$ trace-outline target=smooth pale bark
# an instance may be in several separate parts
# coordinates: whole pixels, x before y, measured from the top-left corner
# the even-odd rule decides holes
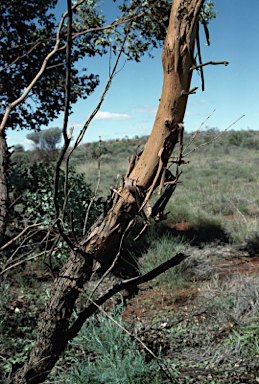
[[[29,360],[14,376],[10,382],[20,384],[42,382],[55,364],[60,354],[65,348],[69,340],[75,336],[79,329],[74,329],[69,326],[69,320],[75,306],[75,302],[84,283],[88,281],[95,269],[100,265],[104,272],[111,264],[118,250],[120,239],[132,219],[138,214],[140,206],[145,198],[160,180],[169,158],[178,140],[179,133],[183,128],[182,124],[186,106],[192,73],[189,69],[193,64],[193,51],[199,12],[205,0],[173,0],[169,26],[162,57],[164,76],[163,90],[159,107],[152,132],[143,152],[135,167],[127,176],[137,187],[129,188],[126,182],[119,188],[118,193],[114,193],[102,218],[92,229],[91,233],[81,242],[80,247],[75,248],[70,258],[56,279],[49,299],[39,325],[36,343],[31,353]],[[85,251],[85,255],[80,254],[79,248]]]

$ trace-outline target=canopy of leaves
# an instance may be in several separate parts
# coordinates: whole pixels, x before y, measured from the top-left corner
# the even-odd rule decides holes
[[[48,11],[56,5],[57,0],[44,0],[39,2],[32,0],[13,0],[9,2],[0,2],[0,10],[2,22],[0,34],[0,60],[3,67],[0,73],[0,90],[1,96],[0,115],[4,113],[6,106],[21,96],[24,90],[30,83],[40,69],[44,59],[54,46],[57,23],[53,15]],[[19,128],[37,129],[42,125],[48,125],[49,121],[53,120],[64,107],[65,97],[65,49],[59,51],[49,62],[48,66],[43,75],[34,86],[29,95],[10,115],[6,127]],[[80,56],[77,51],[72,54],[72,83],[71,102],[75,103],[79,97],[87,97],[99,83],[98,76],[92,74],[86,75],[86,69],[81,73],[74,67]]]
[[[95,0],[85,0],[73,13],[73,21],[72,36],[73,44],[71,62],[71,103],[75,103],[79,97],[85,98],[94,91],[99,82],[98,74],[87,74],[86,68],[79,72],[76,66],[77,61],[86,56],[102,55],[108,52],[118,53],[126,34],[126,40],[123,50],[128,60],[140,61],[141,56],[147,53],[151,56],[151,49],[162,45],[165,38],[170,14],[171,0],[125,0],[118,2],[118,18],[110,25],[106,26],[106,19],[102,12],[101,5]],[[8,2],[0,1],[0,11],[2,18],[2,28],[0,32],[0,58],[3,68],[0,72],[0,92],[1,96],[0,115],[4,114],[7,105],[19,98],[38,72],[45,58],[53,48],[56,40],[57,22],[50,10],[55,7],[57,0],[43,0],[39,3],[32,0],[13,0]],[[42,124],[46,126],[63,110],[65,101],[65,78],[66,64],[65,49],[67,27],[65,22],[61,30],[61,37],[60,48],[49,60],[46,70],[30,92],[25,100],[16,107],[9,116],[6,126],[14,129],[18,128],[39,129]],[[211,6],[203,10],[211,12]]]
[[[96,0],[86,0],[73,14],[73,29],[72,70],[71,103],[75,103],[79,97],[85,98],[94,91],[99,82],[98,75],[86,74],[85,68],[79,73],[75,66],[79,59],[88,56],[101,55],[110,51],[109,46],[115,54],[120,48],[125,32],[128,33],[126,46],[124,50],[128,58],[138,60],[152,46],[157,46],[156,40],[162,41],[165,35],[166,19],[168,19],[169,6],[160,8],[156,7],[151,14],[146,1],[133,1],[130,7],[125,10],[123,17],[123,23],[119,26],[103,29],[105,25],[105,18]],[[57,26],[57,22],[50,10],[55,7],[57,0],[45,0],[38,2],[31,0],[20,1],[14,0],[8,2],[1,1],[0,10],[2,17],[2,28],[0,32],[0,58],[3,68],[0,72],[0,90],[1,96],[0,115],[4,114],[6,106],[21,96],[23,92],[38,72],[46,56],[54,48]],[[6,127],[16,128],[39,129],[41,125],[46,125],[56,117],[63,108],[65,99],[65,49],[66,31],[68,30],[65,23],[61,31],[60,50],[49,60],[46,71],[36,83],[26,99],[11,112],[7,122]],[[171,2],[163,0],[156,3],[166,4]],[[124,10],[124,6],[120,6],[120,13]],[[130,24],[125,22],[132,18]],[[89,32],[82,34],[83,30]],[[146,11],[147,16],[143,17]]]

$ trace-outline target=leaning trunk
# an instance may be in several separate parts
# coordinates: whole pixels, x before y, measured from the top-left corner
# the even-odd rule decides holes
[[[7,185],[7,177],[6,175],[9,156],[8,149],[5,136],[5,132],[4,131],[0,131],[0,245],[3,243],[6,229],[7,219],[8,194]]]
[[[109,268],[118,250],[118,245],[122,236],[131,221],[139,212],[143,212],[143,207],[157,186],[163,187],[163,180],[168,160],[183,131],[183,121],[191,79],[191,73],[189,69],[193,64],[193,51],[199,12],[204,0],[174,0],[172,7],[167,36],[165,41],[162,60],[163,62],[164,80],[161,100],[151,135],[140,158],[136,164],[132,163],[122,186],[113,195],[108,203],[102,219],[92,229],[91,233],[71,252],[71,256],[55,281],[53,289],[40,322],[35,346],[32,351],[28,362],[16,373],[11,382],[16,383],[38,383],[43,381],[51,370],[70,339],[75,336],[86,317],[94,311],[86,309],[80,313],[77,321],[74,325],[70,326],[70,318],[81,288],[90,278],[94,270],[100,268],[102,272]]]

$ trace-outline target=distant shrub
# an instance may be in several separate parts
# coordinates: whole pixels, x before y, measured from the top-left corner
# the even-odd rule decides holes
[[[30,156],[27,152],[23,151],[21,151],[15,152],[17,151],[13,152],[11,156],[11,160],[16,163],[26,162],[28,161]]]
[[[18,144],[13,147],[15,152],[24,152],[24,148],[23,145],[19,144]]]
[[[253,137],[253,133],[245,131],[230,131],[227,135],[227,140],[230,145],[237,146],[241,146],[243,142],[243,140],[247,140],[247,138],[251,138]]]
[[[254,149],[258,150],[259,148],[259,137],[255,135],[253,136],[244,137],[241,144],[242,147],[250,149]]]
[[[110,154],[102,154],[101,157],[101,165],[103,162],[107,163],[114,162],[114,157]]]

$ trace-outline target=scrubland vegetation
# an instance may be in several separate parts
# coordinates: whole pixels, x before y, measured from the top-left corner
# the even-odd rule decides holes
[[[131,336],[100,312],[88,319],[77,336],[71,343],[46,382],[83,383],[250,383],[259,382],[259,276],[256,262],[259,255],[259,131],[232,131],[225,133],[216,140],[206,146],[219,132],[215,129],[206,129],[193,139],[191,134],[185,134],[185,145],[191,141],[184,154],[193,151],[183,159],[189,164],[182,165],[179,183],[167,207],[167,219],[155,226],[151,225],[135,242],[139,229],[135,229],[136,235],[125,240],[123,251],[124,258],[134,273],[147,272],[176,253],[183,252],[190,256],[178,266],[171,269],[147,285],[140,286],[140,291],[132,298],[125,293],[117,296],[105,308],[116,322],[130,331]],[[11,179],[11,207],[8,234],[11,240],[23,230],[25,216],[31,237],[25,244],[23,235],[2,250],[1,269],[11,268],[1,275],[0,292],[0,377],[4,378],[10,370],[18,368],[26,359],[32,347],[37,319],[43,308],[45,299],[49,294],[52,277],[61,267],[69,252],[67,246],[53,233],[49,233],[48,247],[59,245],[51,259],[43,258],[46,245],[44,241],[49,223],[53,218],[52,190],[54,166],[41,161],[41,156],[47,157],[38,151],[25,151],[21,147],[15,148],[11,158],[13,164],[10,170]],[[80,145],[71,160],[72,172],[69,180],[71,191],[69,206],[75,224],[74,235],[79,237],[84,221],[85,212],[77,210],[78,200],[87,209],[98,179],[99,142]],[[132,139],[113,140],[101,143],[101,183],[88,220],[88,228],[102,210],[102,203],[125,175],[132,155],[143,148],[147,137]],[[240,259],[249,260],[250,270],[246,273],[231,270],[229,262]],[[108,280],[120,278],[109,275],[99,288],[105,291]],[[152,356],[132,335],[138,337],[157,357]],[[82,294],[78,300],[83,304],[87,298]],[[15,265],[8,260],[13,259],[18,246]],[[178,231],[180,222],[186,231]],[[124,265],[123,274],[128,275]]]

